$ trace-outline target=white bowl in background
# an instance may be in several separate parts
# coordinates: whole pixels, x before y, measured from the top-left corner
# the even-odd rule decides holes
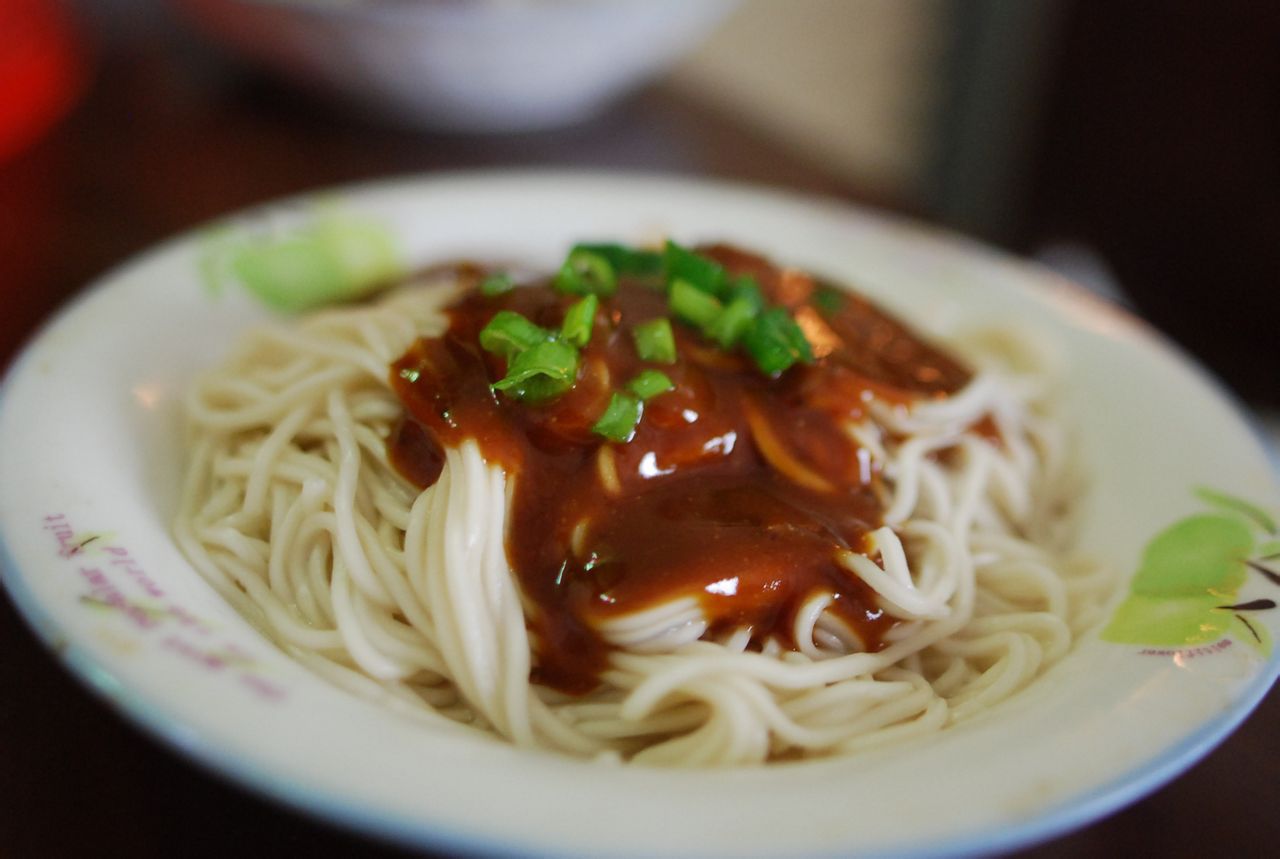
[[[335,96],[402,123],[442,130],[476,132],[507,132],[554,127],[580,121],[666,69],[707,35],[736,4],[734,0],[408,0],[178,0],[202,30],[262,66],[294,82]]]

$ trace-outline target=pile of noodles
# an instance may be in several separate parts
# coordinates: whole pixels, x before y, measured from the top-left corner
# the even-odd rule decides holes
[[[385,444],[403,412],[388,383],[388,367],[418,337],[442,334],[447,323],[440,309],[458,294],[454,283],[408,285],[375,305],[320,312],[299,324],[254,330],[223,365],[197,380],[187,400],[189,460],[175,532],[182,549],[218,592],[295,657],[334,683],[426,719],[462,721],[522,746],[672,765],[725,765],[847,753],[936,731],[1009,697],[1065,655],[1078,631],[1092,622],[1105,588],[1102,573],[1065,555],[1071,497],[1078,492],[1066,439],[1050,413],[1055,381],[1036,352],[1008,332],[954,344],[977,371],[968,386],[950,398],[905,409],[883,408],[849,430],[881,466],[886,488],[884,526],[874,531],[871,557],[847,553],[841,561],[874,589],[883,608],[900,620],[882,651],[863,653],[823,612],[830,597],[815,596],[797,614],[793,636],[799,650],[749,646],[749,629],[709,641],[695,602],[686,599],[611,621],[600,631],[616,648],[598,689],[577,698],[529,683],[533,655],[519,588],[505,558],[504,523],[513,478],[483,460],[474,441],[450,450],[440,481],[421,493],[389,466]],[[985,415],[993,417],[1000,441],[966,430]]]

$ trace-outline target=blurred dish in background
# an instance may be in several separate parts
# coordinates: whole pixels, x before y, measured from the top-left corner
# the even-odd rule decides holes
[[[0,162],[4,162],[32,144],[63,115],[69,110],[80,90],[83,79],[83,63],[66,14],[57,0],[5,0],[0,5]]]
[[[735,0],[651,0],[535,2],[524,0],[217,0],[179,0],[192,19],[208,33],[264,67],[288,79],[406,124],[449,131],[505,132],[554,127],[580,121],[662,71],[696,45],[736,5]]]

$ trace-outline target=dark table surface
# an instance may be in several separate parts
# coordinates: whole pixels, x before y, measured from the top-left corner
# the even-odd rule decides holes
[[[102,56],[84,101],[50,136],[0,170],[0,367],[7,364],[43,318],[105,269],[167,236],[246,205],[308,189],[394,174],[494,166],[563,166],[650,170],[760,182],[882,205],[893,203],[847,185],[717,111],[659,84],[576,129],[499,138],[430,135],[363,124],[204,57],[153,44]],[[400,856],[407,853],[296,815],[193,766],[131,725],[70,678],[28,630],[9,602],[0,601],[0,857],[220,855],[248,849],[255,855]],[[1278,855],[1280,843],[1280,694],[1273,693],[1238,731],[1200,763],[1152,796],[1080,831],[1028,850],[1032,856]]]

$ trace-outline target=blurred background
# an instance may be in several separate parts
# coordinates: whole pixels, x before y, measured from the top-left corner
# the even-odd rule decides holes
[[[56,306],[111,265],[176,232],[256,202],[337,183],[435,170],[535,166],[645,170],[766,183],[916,216],[1042,260],[1138,312],[1207,365],[1280,434],[1280,392],[1280,4],[1248,0],[665,0],[602,2],[513,0],[0,0],[0,367]],[[0,680],[30,690],[24,698],[0,697],[0,805],[31,812],[0,815],[0,855],[33,855],[50,837],[77,856],[58,823],[69,807],[116,778],[170,814],[140,828],[123,825],[145,809],[120,791],[93,820],[140,856],[162,855],[164,840],[184,824],[216,828],[224,846],[251,833],[277,848],[365,850],[360,842],[266,808],[158,751],[55,671],[7,606],[0,605],[0,646]],[[1040,850],[1040,855],[1107,855],[1140,849],[1178,854],[1245,819],[1258,846],[1280,837],[1277,748],[1257,716],[1218,753],[1171,787],[1117,817]],[[69,747],[90,761],[49,768],[49,750]],[[104,721],[117,753],[81,736]]]
[[[83,263],[78,270],[45,274],[59,285],[82,282],[115,260],[179,228],[260,200],[312,187],[391,173],[495,165],[556,165],[652,169],[744,179],[818,191],[919,216],[1065,267],[1095,285],[1121,288],[1137,310],[1207,363],[1245,398],[1265,408],[1280,407],[1280,352],[1272,346],[1280,294],[1280,5],[1240,0],[1206,3],[1195,0],[745,0],[658,0],[609,3],[493,0],[2,0],[0,10],[0,94],[38,88],[38,97],[0,99],[0,145],[0,217],[28,208],[18,229],[0,232],[4,258],[48,253],[52,243],[31,242],[31,228],[45,229]],[[25,34],[47,44],[41,68],[19,62]],[[105,205],[123,217],[106,237],[90,221]],[[69,114],[61,127],[38,136],[58,114]],[[32,204],[65,208],[32,216]]]

